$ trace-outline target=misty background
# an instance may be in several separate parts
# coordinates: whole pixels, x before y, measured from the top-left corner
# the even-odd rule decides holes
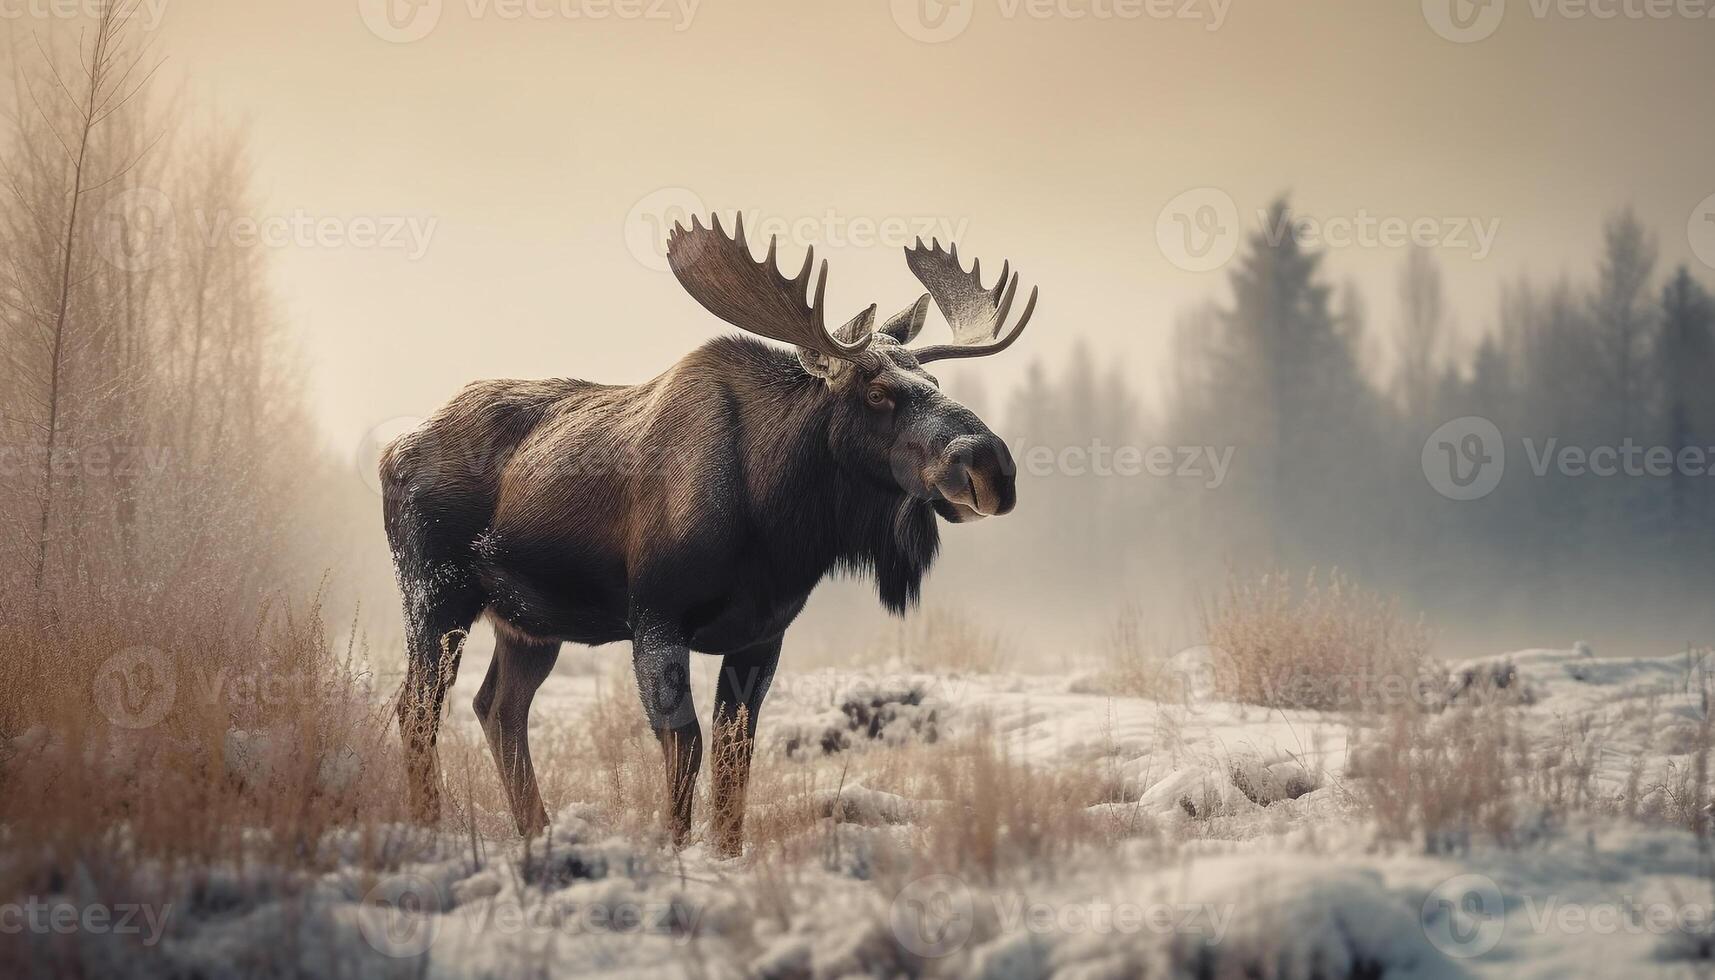
[[[918,233],[957,237],[963,256],[1012,261],[1043,301],[1027,336],[1006,355],[944,372],[944,382],[1007,436],[1025,469],[1014,515],[948,531],[926,603],[984,619],[1039,665],[1093,646],[1129,607],[1170,647],[1194,642],[1197,603],[1234,570],[1338,568],[1427,616],[1448,654],[1589,640],[1605,653],[1656,652],[1709,636],[1707,557],[1715,528],[1708,472],[1635,477],[1535,475],[1521,443],[1715,449],[1711,304],[1715,139],[1703,104],[1715,78],[1711,19],[1578,16],[1556,5],[1516,4],[1483,37],[1449,36],[1430,3],[1063,5],[860,3],[783,9],[715,0],[595,16],[592,4],[326,2],[268,5],[169,0],[137,6],[104,89],[75,54],[92,21],[22,4],[7,9],[0,402],[11,463],[0,473],[10,582],[40,579],[116,603],[143,603],[192,578],[239,607],[317,586],[385,648],[396,619],[372,469],[375,447],[479,377],[573,376],[613,383],[643,381],[723,327],[683,295],[660,259],[666,224],[692,210],[736,211],[781,231],[787,266],[810,244],[830,260],[830,313],[915,299],[900,251]],[[1441,426],[1472,415],[1491,421],[1506,442],[1506,473],[1490,494],[1461,502],[1438,492],[1430,471]],[[789,645],[833,654],[888,630],[868,584],[839,583],[820,591]],[[1172,456],[1173,472],[1098,473],[1104,446],[1115,463]]]

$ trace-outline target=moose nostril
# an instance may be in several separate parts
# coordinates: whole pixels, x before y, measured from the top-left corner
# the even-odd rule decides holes
[[[978,436],[961,436],[951,441],[945,448],[943,457],[949,465],[956,464],[968,467],[980,464],[986,454],[983,442]]]

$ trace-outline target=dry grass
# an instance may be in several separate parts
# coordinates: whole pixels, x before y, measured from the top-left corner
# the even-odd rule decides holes
[[[360,648],[331,649],[317,600],[293,609],[280,603],[258,610],[246,632],[233,634],[216,598],[180,609],[163,604],[129,612],[91,601],[73,605],[63,599],[61,616],[35,616],[32,607],[12,605],[3,610],[14,667],[0,674],[0,822],[10,843],[0,862],[0,896],[82,893],[89,901],[184,906],[208,893],[203,881],[218,875],[220,900],[248,904],[263,895],[289,897],[310,887],[314,875],[343,861],[323,844],[334,830],[348,832],[343,860],[374,868],[388,867],[414,848],[414,834],[400,823],[404,794],[390,707],[375,691]],[[62,936],[46,946],[0,945],[0,974],[97,974],[114,950]]]
[[[1139,607],[1132,605],[1123,609],[1102,639],[1100,673],[1084,685],[1089,691],[1141,697],[1169,703],[1181,700],[1186,695],[1185,686],[1173,669],[1174,649],[1151,631],[1147,620]]]
[[[858,663],[895,665],[912,669],[943,671],[953,673],[995,673],[1008,669],[1016,653],[999,632],[984,625],[976,618],[957,609],[936,607],[916,611],[905,618],[891,624],[886,633],[861,653]]]
[[[1113,800],[1109,786],[1093,771],[1071,768],[1045,770],[1013,757],[993,731],[984,725],[927,761],[926,776],[930,798],[951,801],[923,825],[919,856],[942,868],[994,880],[1010,872],[1046,873],[1063,864],[1080,846],[1096,843],[1100,828],[1085,813],[1088,806]]]
[[[1088,684],[1091,690],[1148,698],[1168,703],[1211,698],[1276,707],[1333,710],[1378,709],[1410,702],[1424,703],[1426,692],[1441,693],[1445,677],[1429,658],[1430,633],[1422,622],[1405,619],[1395,601],[1361,588],[1336,570],[1323,577],[1314,570],[1300,579],[1276,571],[1251,578],[1234,577],[1202,610],[1202,642],[1187,649],[1168,643],[1135,606],[1122,611],[1103,639],[1101,672]]]
[[[1332,710],[1381,707],[1414,699],[1425,681],[1440,689],[1443,674],[1429,661],[1430,635],[1422,621],[1406,619],[1396,601],[1361,588],[1336,569],[1323,578],[1314,570],[1299,580],[1275,571],[1250,579],[1232,577],[1223,591],[1203,611],[1206,642],[1219,658],[1212,677],[1223,697],[1267,706]]]
[[[1583,713],[1566,716],[1552,733],[1526,735],[1515,712],[1516,703],[1503,697],[1460,703],[1438,712],[1403,705],[1353,731],[1347,783],[1386,840],[1417,841],[1431,854],[1465,849],[1478,839],[1508,846],[1524,845],[1577,814],[1624,818],[1682,827],[1706,839],[1711,802],[1707,771],[1715,729],[1706,704],[1691,735],[1672,746],[1684,759],[1670,759],[1646,778],[1646,759],[1637,753],[1620,781],[1612,767],[1599,779],[1604,756],[1611,760],[1619,750],[1614,743],[1649,745],[1659,701],[1654,697],[1609,717]]]
[[[96,608],[7,631],[20,668],[5,672],[0,691],[0,735],[10,739],[0,792],[0,821],[52,851],[81,848],[122,824],[137,856],[230,856],[243,827],[268,826],[275,847],[289,853],[360,811],[373,820],[391,819],[399,781],[388,707],[374,690],[361,648],[330,649],[318,599],[301,608],[268,605],[257,613],[247,636],[233,637],[219,620],[176,615],[129,619]]]
[[[1388,840],[1419,841],[1427,853],[1441,853],[1466,848],[1479,834],[1504,843],[1513,843],[1517,820],[1516,791],[1531,759],[1526,741],[1503,709],[1494,707],[1468,707],[1437,715],[1409,709],[1391,711],[1371,737],[1355,736],[1347,776],[1360,777],[1348,781],[1375,820],[1381,837]]]
[[[108,901],[151,901],[170,886],[151,869],[174,866],[194,876],[234,868],[240,903],[309,889],[320,873],[355,856],[328,852],[328,837],[355,839],[358,868],[395,868],[424,841],[407,823],[389,690],[378,689],[362,646],[330,648],[319,604],[263,608],[246,631],[224,630],[222,618],[182,608],[133,619],[96,611],[30,626],[21,611],[3,610],[25,668],[0,675],[0,825],[30,848],[13,847],[0,861],[0,894],[54,893],[77,868]],[[1092,815],[1090,806],[1136,799],[1109,759],[1055,768],[1032,765],[980,719],[939,740],[788,758],[773,746],[762,749],[752,774],[742,868],[750,913],[785,929],[818,886],[818,868],[866,878],[888,896],[925,874],[952,873],[975,886],[1001,888],[1099,862],[1121,837],[1158,843],[1170,820]],[[1460,704],[1436,713],[1414,703],[1356,716],[1347,789],[1384,838],[1446,853],[1481,839],[1523,844],[1538,813],[1561,814],[1608,805],[1593,788],[1598,736],[1572,722],[1562,737],[1530,744],[1504,704]],[[1229,698],[1259,669],[1423,669],[1421,634],[1401,624],[1392,607],[1335,576],[1289,589],[1276,578],[1233,587],[1209,609],[1210,637],[1224,637],[1234,670],[1213,675]],[[623,836],[671,872],[659,751],[639,709],[628,663],[618,658],[606,665],[595,697],[569,718],[537,713],[531,745],[550,814],[572,805],[599,830]],[[439,745],[446,787],[442,830],[470,841],[471,864],[482,865],[513,840],[513,828],[487,747],[468,719],[468,699],[453,698]],[[109,659],[135,645],[155,651],[147,666],[173,675],[176,694],[157,722],[134,730],[114,722]],[[909,663],[996,664],[1005,645],[956,615],[923,615],[901,628]],[[1672,818],[1706,831],[1708,721],[1704,721],[1693,761],[1652,788],[1671,801]],[[715,747],[705,756],[692,842],[713,842]],[[893,794],[908,811],[903,819],[857,815],[841,802],[860,793]],[[1142,666],[1146,628],[1134,614],[1115,631],[1114,648]],[[65,974],[103,972],[72,945],[50,965]],[[233,732],[267,732],[284,754],[250,753]],[[1159,668],[1130,675],[1140,694],[1166,691]],[[1166,761],[1176,739],[1164,732],[1156,744]]]

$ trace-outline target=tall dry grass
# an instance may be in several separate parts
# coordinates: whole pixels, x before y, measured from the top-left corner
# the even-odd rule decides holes
[[[105,847],[120,829],[128,858],[270,858],[294,863],[329,829],[361,813],[372,823],[396,819],[400,785],[388,708],[359,646],[333,649],[318,599],[295,607],[284,601],[263,605],[245,631],[191,606],[129,616],[92,609],[31,622],[8,615],[6,632],[18,667],[0,674],[0,823],[39,847],[42,866],[57,866]],[[267,827],[262,838],[245,832]]]
[[[1442,673],[1430,660],[1431,634],[1422,620],[1407,618],[1396,600],[1362,588],[1337,569],[1323,576],[1314,570],[1300,577],[1274,571],[1251,578],[1233,576],[1202,613],[1206,642],[1219,659],[1213,678],[1221,694],[1233,700],[1276,707],[1339,710],[1381,706],[1381,702],[1412,697],[1425,681],[1440,689]]]
[[[1273,571],[1250,576],[1231,574],[1222,589],[1200,606],[1200,644],[1186,649],[1170,644],[1135,605],[1122,611],[1102,639],[1100,673],[1087,683],[1093,689],[1169,702],[1210,698],[1275,707],[1329,710],[1374,710],[1439,695],[1445,687],[1445,674],[1430,657],[1431,635],[1423,621],[1408,618],[1395,600],[1365,589],[1336,569],[1324,575],[1313,570],[1302,575]]]
[[[1701,695],[1697,722],[1672,737],[1665,766],[1649,767],[1645,755],[1655,743],[1652,721],[1661,714],[1659,697],[1641,699],[1608,716],[1599,711],[1565,715],[1551,731],[1528,731],[1516,709],[1530,700],[1510,684],[1479,696],[1472,689],[1448,704],[1430,710],[1415,704],[1396,705],[1380,715],[1354,719],[1346,781],[1362,811],[1373,819],[1381,840],[1415,842],[1428,853],[1462,852],[1477,842],[1524,846],[1576,816],[1615,817],[1684,828],[1703,840],[1708,837],[1711,803],[1708,764],[1715,737],[1715,722],[1708,710],[1709,676],[1700,669],[1685,691]],[[1622,779],[1612,760],[1633,753]],[[1496,673],[1510,675],[1512,665],[1502,662]]]
[[[1529,743],[1503,710],[1494,706],[1462,707],[1440,715],[1404,708],[1389,711],[1379,730],[1355,744],[1352,757],[1360,762],[1347,770],[1356,795],[1374,819],[1382,839],[1419,842],[1426,853],[1442,853],[1468,848],[1473,840],[1487,839],[1507,844],[1515,843],[1522,777],[1529,770]]]
[[[306,895],[320,873],[339,867],[390,868],[420,847],[421,833],[402,823],[404,791],[390,712],[359,647],[332,648],[319,601],[264,604],[243,627],[225,618],[222,602],[165,595],[148,607],[67,602],[46,612],[31,608],[29,592],[8,592],[0,617],[12,661],[0,684],[0,902],[57,895],[109,907],[125,904],[171,910],[169,936],[202,911]],[[0,944],[0,975],[101,975],[113,970],[112,957],[140,938],[77,933]]]

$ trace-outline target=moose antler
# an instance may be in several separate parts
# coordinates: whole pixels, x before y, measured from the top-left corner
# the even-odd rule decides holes
[[[984,356],[1000,352],[1012,344],[1030,321],[1036,303],[1038,290],[1033,288],[1021,317],[1015,326],[1002,338],[1000,332],[1010,311],[1018,283],[1018,275],[1011,272],[1009,263],[1004,263],[999,279],[991,289],[982,286],[979,259],[968,274],[963,270],[954,244],[944,250],[936,240],[926,247],[919,237],[914,248],[905,249],[907,264],[929,292],[951,328],[955,338],[955,344],[926,347],[913,352],[920,364],[942,359]]]
[[[668,264],[686,291],[711,313],[744,330],[845,361],[854,361],[873,341],[874,304],[840,329],[837,337],[825,327],[823,302],[827,273],[827,260],[822,262],[812,301],[808,293],[809,275],[814,264],[813,247],[807,251],[803,268],[792,280],[784,277],[776,266],[777,237],[771,236],[766,259],[759,263],[751,255],[739,213],[731,239],[722,230],[718,214],[711,215],[711,226],[705,229],[695,215],[689,231],[677,222],[669,235]]]

